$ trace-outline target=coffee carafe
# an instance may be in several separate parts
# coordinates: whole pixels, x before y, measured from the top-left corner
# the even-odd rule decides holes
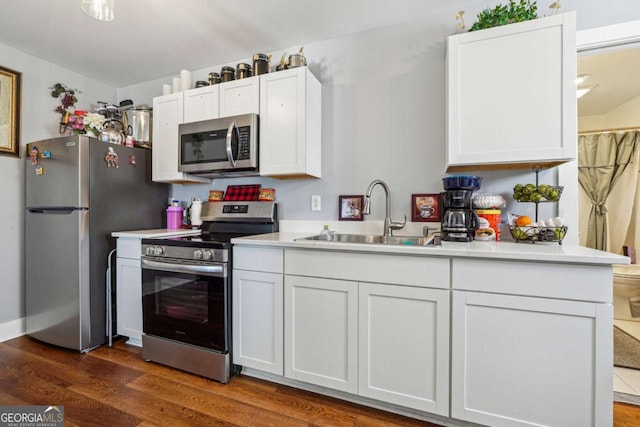
[[[469,242],[473,240],[475,232],[478,227],[478,218],[472,207],[472,197],[473,191],[479,189],[482,178],[475,176],[455,176],[451,177],[443,178],[443,184],[445,191],[441,193],[441,197],[443,205],[443,214],[441,224],[442,236],[442,240],[448,241]]]

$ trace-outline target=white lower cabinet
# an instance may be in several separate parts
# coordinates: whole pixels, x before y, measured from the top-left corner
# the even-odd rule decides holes
[[[286,275],[285,283],[285,376],[294,379],[330,388],[353,393],[357,392],[357,382],[358,292],[357,283],[348,281]]]
[[[116,286],[116,312],[117,334],[128,337],[127,343],[132,345],[141,346],[143,324],[142,311],[142,274],[140,257],[141,255],[141,238],[124,238],[120,237],[117,241]]]
[[[233,270],[233,321],[233,363],[283,376],[283,274],[241,270]]]
[[[451,417],[490,426],[535,426],[596,427],[612,425],[612,330],[611,326],[612,306],[607,304],[462,291],[453,291],[452,318]]]
[[[359,384],[358,391],[360,395],[403,406],[447,416],[449,411],[449,319],[450,291],[424,288],[368,283],[359,283]]]
[[[515,426],[612,427],[613,344],[611,290],[612,274],[610,265],[532,262],[458,257],[421,257],[380,254],[296,249],[241,247],[234,248],[234,362],[298,381],[301,388],[305,383],[376,400],[380,407],[444,416],[464,425]]]
[[[279,248],[260,248],[239,246],[233,249],[232,298],[232,324],[233,346],[232,363],[282,376],[284,372],[284,355],[283,260],[283,250]]]

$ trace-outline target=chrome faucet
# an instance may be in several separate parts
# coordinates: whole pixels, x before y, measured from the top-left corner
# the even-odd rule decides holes
[[[377,185],[381,185],[384,190],[386,198],[386,203],[384,223],[384,236],[392,236],[392,231],[395,230],[402,229],[406,224],[406,214],[403,223],[395,222],[391,221],[390,212],[391,199],[389,187],[383,180],[373,180],[366,190],[363,211],[364,215],[370,215],[370,199],[373,188]]]

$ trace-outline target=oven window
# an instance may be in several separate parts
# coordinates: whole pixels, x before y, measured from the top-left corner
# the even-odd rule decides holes
[[[229,320],[227,279],[202,275],[154,270],[145,268],[143,272],[143,331],[147,334],[191,344],[223,352],[228,351],[228,332]]]

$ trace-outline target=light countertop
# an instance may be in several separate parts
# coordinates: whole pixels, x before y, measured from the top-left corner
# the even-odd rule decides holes
[[[200,229],[151,229],[147,230],[141,230],[125,231],[113,232],[111,237],[124,238],[159,238],[177,236],[186,236],[199,235],[201,231]]]
[[[349,243],[337,242],[296,240],[314,235],[318,233],[290,232],[282,232],[235,238],[230,241],[235,245],[242,246],[258,246],[341,251],[350,251],[363,253],[400,254],[416,256],[456,257],[504,260],[533,261],[592,264],[629,264],[629,258],[624,256],[575,245],[570,245],[548,242],[526,243],[473,241],[468,243],[443,241],[441,246],[395,245]]]

